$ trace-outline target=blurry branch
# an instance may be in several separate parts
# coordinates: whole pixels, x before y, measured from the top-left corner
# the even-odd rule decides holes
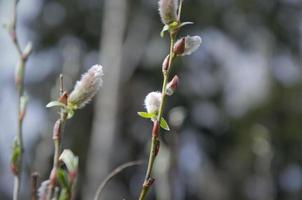
[[[22,171],[23,154],[24,150],[23,143],[23,136],[22,129],[26,108],[26,99],[24,95],[24,77],[25,65],[28,58],[31,52],[32,48],[31,43],[28,43],[23,51],[21,47],[17,35],[16,31],[17,17],[17,10],[18,0],[13,0],[13,17],[11,23],[8,28],[10,37],[17,51],[18,55],[18,63],[16,67],[15,82],[18,94],[18,116],[17,131],[17,135],[15,140],[13,146],[11,157],[11,170],[15,176],[14,180],[14,184],[13,199],[18,200],[19,198],[21,179]]]
[[[95,114],[92,126],[92,132],[90,140],[90,149],[88,149],[88,156],[86,165],[87,167],[86,171],[85,190],[83,193],[83,199],[92,199],[94,194],[96,185],[98,185],[100,179],[106,175],[109,171],[112,158],[111,156],[115,133],[119,123],[118,117],[119,102],[118,102],[120,91],[119,91],[121,82],[120,82],[122,67],[121,59],[122,55],[122,49],[124,41],[124,36],[126,27],[127,11],[127,1],[115,0],[104,1],[103,11],[102,35],[100,39],[100,60],[106,67],[104,71],[106,75],[104,78],[104,85],[101,94],[101,98],[97,98],[94,114]]]
[[[95,194],[94,200],[98,200],[103,190],[107,184],[113,177],[117,175],[121,172],[127,168],[134,166],[143,164],[143,161],[139,160],[137,161],[131,161],[123,164],[119,166],[110,173],[100,185],[97,190]]]

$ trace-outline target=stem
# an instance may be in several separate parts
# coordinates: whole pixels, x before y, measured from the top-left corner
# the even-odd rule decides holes
[[[59,158],[61,151],[61,133],[62,135],[64,125],[67,118],[67,113],[62,109],[61,108],[60,115],[60,119],[58,119],[54,125],[53,130],[53,134],[54,150],[53,167],[51,171],[49,179],[50,181],[49,185],[46,199],[49,200],[51,199],[53,192],[53,190],[56,184],[56,173],[59,167]]]
[[[151,144],[147,169],[144,182],[140,193],[139,200],[144,200],[150,188],[155,180],[155,179],[151,177],[152,169],[153,171],[154,162],[158,153],[160,145],[159,146],[160,143],[158,138],[159,130],[159,123],[161,118],[162,118],[165,102],[166,97],[165,90],[166,92],[166,87],[169,77],[169,73],[171,69],[171,65],[173,60],[175,56],[173,52],[173,49],[175,37],[175,33],[171,32],[170,33],[170,42],[169,61],[168,70],[165,72],[163,72],[163,78],[162,91],[161,102],[158,114],[157,119],[153,124],[152,136],[151,140]]]
[[[53,134],[54,150],[53,167],[51,171],[49,179],[50,181],[47,193],[46,199],[49,200],[50,200],[53,194],[53,190],[56,184],[56,173],[59,167],[59,158],[61,151],[61,137],[63,132],[64,126],[65,123],[67,118],[67,114],[66,110],[62,108],[60,111],[60,117],[55,123],[53,129]],[[60,94],[60,98],[65,98],[64,93],[63,75],[61,73],[60,76],[60,88],[59,92]]]

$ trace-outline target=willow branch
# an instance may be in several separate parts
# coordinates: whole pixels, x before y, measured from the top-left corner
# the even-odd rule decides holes
[[[139,198],[139,200],[144,200],[155,179],[151,177],[152,172],[154,163],[160,147],[160,142],[158,138],[159,132],[159,123],[161,118],[162,118],[165,102],[166,96],[166,92],[165,92],[167,84],[169,77],[169,73],[171,69],[171,65],[173,60],[175,56],[173,52],[173,49],[175,37],[175,33],[170,33],[170,44],[169,59],[168,70],[163,72],[163,78],[162,91],[161,102],[158,114],[157,119],[153,124],[151,143],[150,151],[149,156],[148,165],[146,173],[144,182],[142,186]]]

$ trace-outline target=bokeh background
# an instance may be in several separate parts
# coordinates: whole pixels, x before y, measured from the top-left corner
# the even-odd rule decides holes
[[[162,145],[156,164],[154,175],[157,179],[148,199],[169,200],[229,200],[233,199],[260,200],[302,200],[302,71],[301,67],[302,43],[302,0],[185,0],[182,21],[194,21],[194,25],[184,27],[179,35],[199,35],[204,39],[200,49],[190,56],[177,59],[172,73],[180,76],[180,85],[176,94],[169,98],[165,113],[172,129],[171,133],[162,132]],[[52,141],[52,126],[58,116],[56,109],[46,109],[45,104],[58,97],[58,75],[63,72],[66,88],[70,91],[81,74],[94,64],[99,63],[104,66],[104,86],[96,99],[84,109],[77,112],[74,118],[68,121],[64,135],[63,147],[72,149],[80,158],[80,172],[77,188],[77,199],[91,199],[98,185],[113,168],[127,161],[147,158],[151,123],[138,117],[136,112],[144,110],[143,101],[146,94],[161,87],[161,64],[168,51],[168,38],[160,39],[159,34],[162,27],[158,14],[157,0],[21,0],[18,6],[18,34],[23,48],[29,40],[34,43],[34,51],[27,65],[25,86],[29,101],[24,130],[25,144],[25,162],[22,187],[22,199],[29,199],[29,173],[39,171],[41,181],[46,179],[51,167],[53,146]],[[13,177],[9,170],[9,161],[11,144],[16,132],[16,94],[13,80],[17,54],[5,29],[0,29],[0,200],[12,199]],[[102,199],[136,199],[144,176],[146,165],[129,168],[111,181],[102,195]],[[12,1],[0,0],[0,17],[2,25],[10,21],[12,11]]]

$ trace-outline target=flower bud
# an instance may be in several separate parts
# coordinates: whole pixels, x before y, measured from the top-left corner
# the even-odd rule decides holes
[[[173,51],[174,54],[179,55],[183,54],[185,50],[185,37],[184,37],[180,39],[174,44]]]
[[[166,25],[168,25],[173,22],[176,21],[177,21],[177,14],[178,0],[159,0],[159,11],[162,23]]]
[[[182,56],[186,55],[189,55],[198,49],[202,41],[201,37],[197,36],[186,36],[185,39],[184,51],[180,54],[178,54]]]
[[[169,61],[170,57],[171,56],[167,55],[164,60],[162,66],[162,72],[164,73],[168,71],[169,67]]]
[[[165,91],[167,95],[171,96],[172,95],[173,95],[178,85],[179,79],[177,75],[175,75],[172,80],[168,83],[166,87],[166,91]]]
[[[65,104],[63,105],[67,105],[68,94],[67,91],[64,91],[62,95],[60,96],[58,100],[59,102]]]
[[[162,96],[161,92],[153,92],[149,93],[146,97],[144,102],[145,106],[145,107],[148,113],[154,113],[159,111],[161,100],[161,96]]]
[[[86,104],[90,102],[91,100],[96,94],[102,85],[102,82],[103,70],[101,65],[94,65],[83,75],[82,76],[81,80],[77,82],[73,90],[70,94],[68,98],[68,104],[75,108],[83,108]]]

